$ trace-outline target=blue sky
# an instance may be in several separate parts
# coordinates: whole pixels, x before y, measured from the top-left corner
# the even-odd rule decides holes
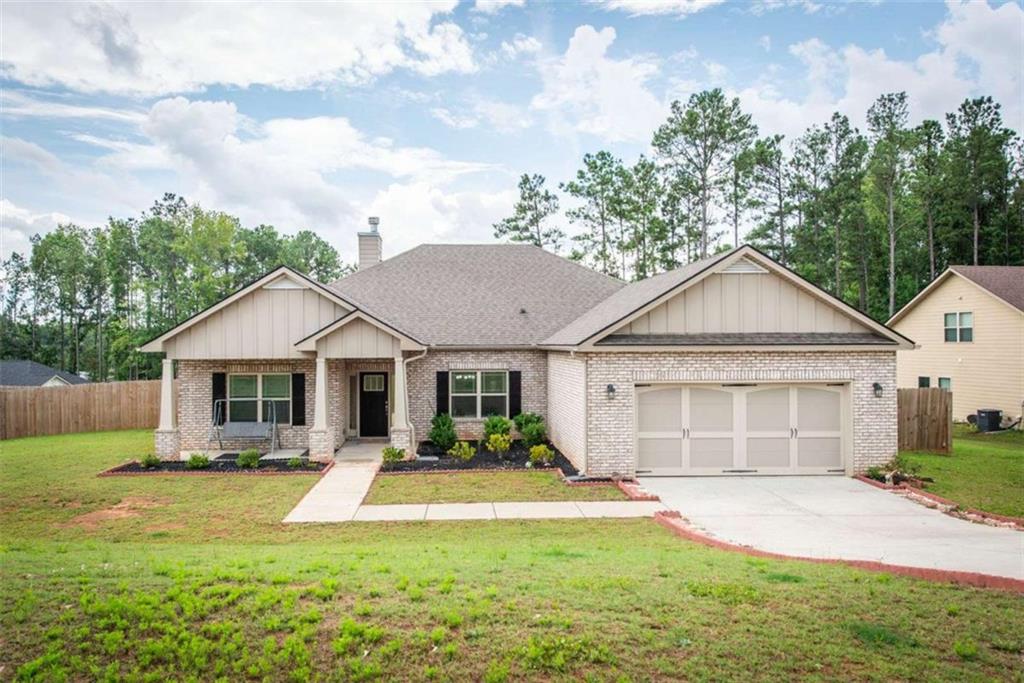
[[[342,4],[3,3],[0,63],[2,253],[26,248],[28,237],[69,219],[90,227],[114,216],[136,215],[168,190],[239,216],[245,224],[272,223],[284,232],[313,228],[352,260],[355,234],[369,215],[380,215],[387,254],[427,241],[487,241],[492,223],[509,212],[520,172],[542,172],[553,186],[572,177],[584,153],[608,148],[629,162],[647,151],[653,129],[664,119],[670,102],[714,86],[738,98],[764,133],[782,133],[792,138],[838,109],[861,126],[867,106],[883,91],[908,90],[913,121],[940,117],[969,95],[990,94],[1002,103],[1007,124],[1021,131],[1024,13],[1016,2],[821,2],[809,0],[756,0],[740,3],[705,0],[602,0],[586,3],[469,2]]]

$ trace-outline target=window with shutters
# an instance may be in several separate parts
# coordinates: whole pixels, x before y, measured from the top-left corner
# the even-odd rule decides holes
[[[449,372],[449,403],[451,416],[456,419],[483,418],[492,415],[508,416],[509,390],[508,371],[486,370],[457,370]]]
[[[269,422],[275,419],[278,424],[291,424],[291,374],[233,374],[228,376],[228,420],[234,422]]]

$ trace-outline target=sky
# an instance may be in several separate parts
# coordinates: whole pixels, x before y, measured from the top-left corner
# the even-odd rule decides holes
[[[337,248],[346,262],[355,260],[356,236],[370,215],[379,216],[386,257],[425,242],[492,241],[492,224],[510,213],[520,173],[541,173],[552,187],[573,177],[585,153],[608,149],[628,162],[650,152],[651,135],[675,100],[715,86],[738,98],[763,133],[795,137],[839,110],[863,129],[866,110],[881,92],[908,91],[912,124],[953,110],[967,97],[989,94],[1002,104],[1006,125],[1023,131],[1024,12],[1018,2],[825,2],[821,0],[665,0],[595,0],[585,3],[484,0],[327,4],[4,2],[0,7],[0,256],[27,249],[29,237],[69,221],[92,228],[110,217],[137,216],[167,191],[239,217],[244,225],[272,224],[285,234],[311,228]]]

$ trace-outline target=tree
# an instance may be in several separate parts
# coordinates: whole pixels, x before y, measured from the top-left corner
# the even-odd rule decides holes
[[[727,101],[720,88],[691,95],[685,107],[678,101],[673,101],[669,118],[654,134],[652,144],[660,159],[678,178],[681,187],[689,188],[695,195],[699,217],[700,256],[707,257],[711,243],[717,238],[711,234],[715,201],[721,196],[724,183],[729,179],[738,151],[757,133],[750,116],[742,113],[738,98]]]
[[[793,210],[792,199],[792,177],[790,167],[783,150],[783,135],[777,135],[756,141],[752,154],[753,208],[761,211],[762,221],[750,234],[751,241],[766,251],[783,265],[787,265],[787,220]]]
[[[933,120],[926,120],[912,130],[911,189],[925,217],[929,268],[928,281],[934,280],[936,276],[935,212],[941,194],[943,181],[942,152],[944,136],[940,122]]]
[[[308,275],[321,282],[331,282],[354,270],[353,266],[342,264],[336,249],[313,232],[308,230],[303,230],[290,237],[285,237],[281,251],[281,263]]]
[[[828,159],[830,145],[828,133],[818,126],[812,126],[794,145],[792,164],[792,189],[796,222],[793,232],[793,265],[800,274],[814,282],[824,282],[828,272],[827,264],[829,251],[824,243],[823,232],[826,210]]]
[[[657,165],[642,155],[633,167],[621,169],[622,182],[619,206],[626,232],[626,237],[622,246],[623,252],[633,252],[632,280],[640,280],[654,274],[657,268],[658,258],[656,246],[664,237],[664,222],[659,214],[661,183]]]
[[[542,248],[549,247],[557,254],[561,241],[565,238],[565,233],[556,227],[545,226],[546,221],[559,211],[558,197],[544,187],[545,177],[538,174],[523,174],[518,182],[519,198],[513,209],[513,215],[494,224],[494,237],[499,238],[507,238],[511,241],[529,243]]]
[[[582,203],[578,206],[566,211],[566,215],[571,223],[582,225],[586,231],[572,238],[581,246],[582,251],[574,252],[576,259],[588,262],[607,275],[617,276],[615,253],[616,249],[612,234],[614,217],[613,212],[617,179],[622,162],[607,151],[600,151],[595,154],[586,154],[583,158],[583,168],[577,171],[575,179],[560,185],[560,189]]]
[[[838,297],[843,297],[842,279],[845,250],[845,236],[857,219],[858,214],[856,208],[861,192],[867,143],[856,129],[851,126],[847,117],[836,112],[824,127],[829,143],[829,156],[826,169],[825,221],[832,224],[833,238],[832,252],[833,270],[832,292]]]

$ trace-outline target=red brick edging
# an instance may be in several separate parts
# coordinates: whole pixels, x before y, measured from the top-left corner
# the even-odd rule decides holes
[[[924,568],[888,564],[874,561],[803,557],[786,555],[735,544],[708,536],[692,528],[678,511],[659,511],[654,513],[654,521],[669,530],[678,537],[710,547],[767,559],[792,560],[822,564],[843,565],[870,571],[887,573],[936,582],[947,582],[983,588],[990,588],[1024,593],[1024,580],[978,573]]]
[[[267,470],[244,470],[222,471],[200,470],[160,471],[124,471],[120,469],[130,464],[136,463],[139,461],[132,461],[118,465],[98,473],[97,477],[130,477],[141,476],[145,477],[164,476],[237,476],[307,476],[311,475],[322,476],[328,472],[335,464],[333,460],[321,470],[299,470],[289,471],[277,470],[273,471]]]
[[[952,508],[966,516],[992,520],[1013,525],[1019,529],[1024,530],[1024,518],[997,514],[972,508],[964,508],[956,502],[919,488],[903,483],[896,485],[887,484],[862,475],[855,475],[856,479],[881,489],[891,491],[904,491],[928,499],[948,508]],[[956,514],[951,510],[941,510],[947,514],[963,518],[960,514]]]

